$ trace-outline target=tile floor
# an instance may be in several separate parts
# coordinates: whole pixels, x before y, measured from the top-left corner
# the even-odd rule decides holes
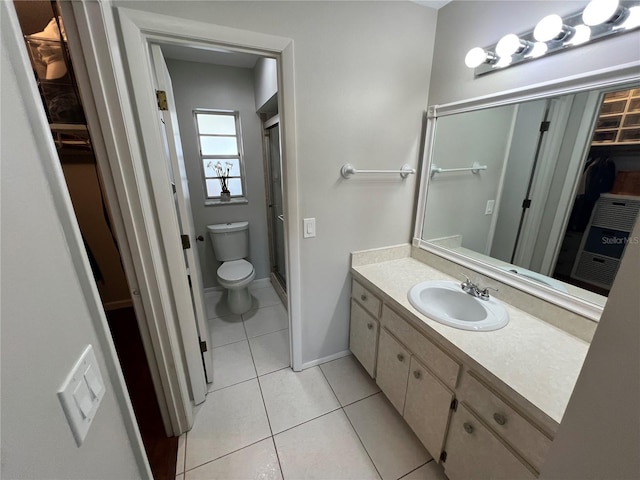
[[[252,290],[255,309],[243,316],[229,315],[218,294],[207,294],[214,349],[214,379],[205,403],[197,409],[193,429],[179,439],[176,480],[221,479],[321,479],[325,480],[362,479],[447,480],[443,472],[354,357],[348,356],[296,373],[289,368],[289,345],[286,313],[273,289],[269,287]]]

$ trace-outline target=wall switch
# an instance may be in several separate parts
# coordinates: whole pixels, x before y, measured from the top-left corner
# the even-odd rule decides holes
[[[485,214],[486,215],[491,215],[493,212],[495,204],[495,200],[488,200],[486,205]]]
[[[307,218],[303,219],[303,237],[306,238],[315,237],[316,235],[316,227],[315,218]]]
[[[88,432],[90,426],[105,393],[105,386],[99,370],[96,357],[90,344],[85,350],[68,375],[58,392],[58,396],[70,426],[77,445],[81,446]]]

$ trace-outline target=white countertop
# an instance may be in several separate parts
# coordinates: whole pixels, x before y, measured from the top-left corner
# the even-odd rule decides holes
[[[457,349],[559,424],[563,416],[589,347],[588,343],[569,334],[560,329],[508,304],[504,304],[509,312],[510,321],[507,326],[499,330],[488,332],[466,331],[443,325],[419,313],[408,301],[407,294],[410,288],[417,283],[429,280],[459,280],[410,257],[365,265],[353,266],[352,270],[381,291],[396,303],[405,308],[413,319],[424,324],[419,326],[436,338],[440,337],[453,346],[451,350],[454,354]]]

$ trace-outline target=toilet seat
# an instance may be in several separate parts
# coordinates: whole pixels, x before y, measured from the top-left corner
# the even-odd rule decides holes
[[[225,262],[218,268],[217,275],[219,279],[228,284],[233,284],[242,282],[248,278],[255,272],[252,264],[243,259],[236,260]]]

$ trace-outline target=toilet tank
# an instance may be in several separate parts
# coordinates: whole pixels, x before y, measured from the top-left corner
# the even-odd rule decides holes
[[[222,224],[207,225],[207,227],[216,258],[222,262],[242,259],[249,256],[249,235],[248,222],[237,222]]]

